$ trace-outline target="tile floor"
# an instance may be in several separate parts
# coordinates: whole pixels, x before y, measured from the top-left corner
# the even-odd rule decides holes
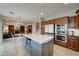
[[[3,44],[0,44],[0,56],[30,56],[26,49],[24,48],[23,37],[19,37],[21,38],[15,38],[5,39],[3,42]],[[60,46],[56,45],[54,45],[54,54],[52,55],[57,56],[79,56],[79,52],[74,51]]]

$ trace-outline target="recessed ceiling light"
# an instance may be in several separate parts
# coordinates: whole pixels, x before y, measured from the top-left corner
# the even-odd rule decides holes
[[[44,15],[43,11],[41,14],[42,15]]]
[[[10,12],[8,13],[13,14],[14,14],[16,13]]]

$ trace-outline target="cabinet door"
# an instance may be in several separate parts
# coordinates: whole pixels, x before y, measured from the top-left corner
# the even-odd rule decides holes
[[[74,38],[73,37],[69,37],[68,40],[67,47],[73,49],[74,45]]]
[[[23,43],[25,49],[26,47],[26,37],[23,37]]]
[[[32,41],[31,45],[32,47],[32,56],[41,56],[41,44],[37,43],[39,42]]]
[[[69,17],[69,28],[76,28],[76,17],[75,16],[73,17]]]
[[[79,51],[79,38],[76,38],[74,45],[75,50]]]
[[[67,47],[72,49],[75,50],[79,51],[79,39],[75,37],[69,37],[68,40]]]
[[[36,46],[37,45],[32,45],[32,56],[41,56],[41,52],[40,47]]]
[[[31,55],[31,48],[28,44],[26,47],[29,54]]]

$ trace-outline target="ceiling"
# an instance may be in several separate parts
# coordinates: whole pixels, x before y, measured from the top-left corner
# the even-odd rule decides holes
[[[79,7],[79,4],[76,3],[72,4],[74,3],[70,4],[58,3],[41,3],[43,4],[37,3],[0,3],[0,15],[6,16],[5,19],[5,20],[10,21],[16,21],[14,22],[18,21],[30,23],[34,22],[38,22],[40,19],[41,15],[41,11],[42,12],[45,14],[43,15],[42,16],[46,18],[48,16],[49,16],[61,13],[66,11],[71,10],[75,8]],[[13,12],[13,14],[10,14],[10,12]],[[9,19],[6,18],[10,17],[9,18]]]

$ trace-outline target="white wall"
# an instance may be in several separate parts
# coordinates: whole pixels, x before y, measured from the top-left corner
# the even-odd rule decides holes
[[[46,20],[48,20],[58,18],[66,16],[75,16],[77,14],[75,13],[78,8],[75,8],[75,9],[64,12],[63,12],[59,14],[48,16]]]
[[[2,43],[3,37],[3,32],[2,34],[3,30],[2,32],[2,26],[3,22],[1,16],[0,19],[0,43]]]
[[[32,33],[35,34],[36,32],[36,23],[33,23],[32,26]]]

